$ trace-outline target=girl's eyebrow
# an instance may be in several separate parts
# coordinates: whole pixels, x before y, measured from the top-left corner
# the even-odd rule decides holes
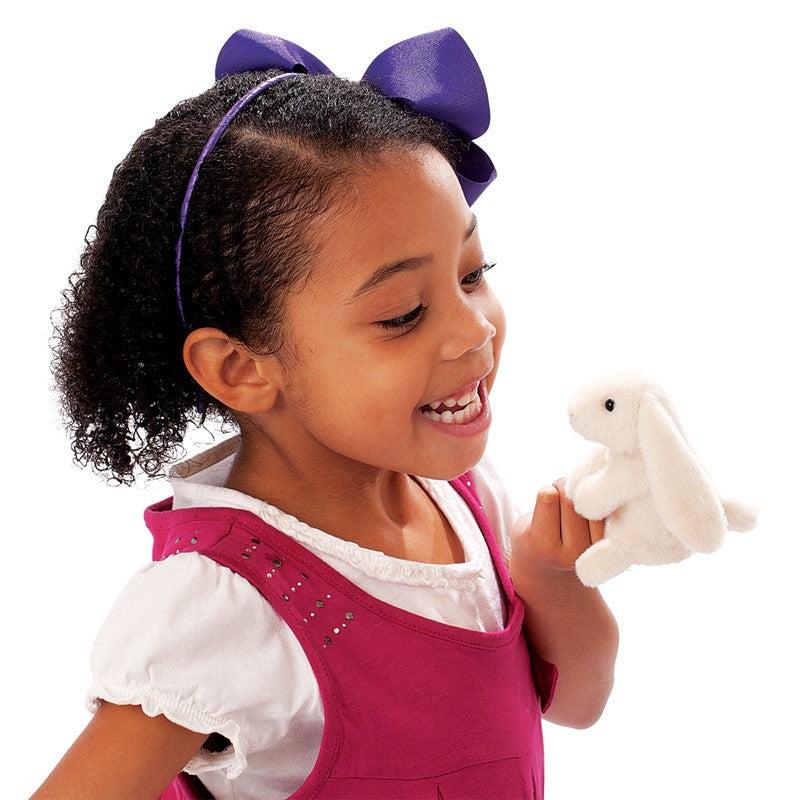
[[[374,290],[395,274],[418,269],[431,261],[433,257],[431,253],[386,264],[377,269],[356,291],[350,299],[346,301],[344,305],[351,304],[365,294]],[[470,238],[477,225],[477,217],[473,212],[463,238],[463,244]]]

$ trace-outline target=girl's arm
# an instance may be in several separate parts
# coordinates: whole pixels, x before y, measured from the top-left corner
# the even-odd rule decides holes
[[[597,588],[585,587],[575,575],[533,578],[515,573],[511,578],[525,606],[523,631],[531,649],[558,667],[558,683],[553,699],[542,718],[554,724],[576,728],[587,728],[599,721],[614,685],[614,670],[619,643],[619,631],[615,618]]]
[[[511,528],[512,545],[509,568],[511,580],[525,605],[524,630],[529,646],[558,668],[557,688],[544,718],[557,724],[577,728],[586,728],[594,724],[602,714],[613,687],[615,665],[619,643],[619,630],[614,616],[597,589],[584,586],[575,572],[575,560],[590,546],[604,536],[605,521],[586,520],[578,514],[565,492],[565,477],[539,491],[534,511],[521,517]]]
[[[117,705],[101,700],[101,704],[86,727],[30,800],[156,800],[174,777],[179,773],[208,738],[209,733],[197,733],[174,723],[163,715],[147,716],[139,705]]]

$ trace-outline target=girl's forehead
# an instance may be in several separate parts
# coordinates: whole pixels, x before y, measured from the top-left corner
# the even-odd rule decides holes
[[[379,169],[370,168],[366,173],[356,175],[343,194],[319,220],[316,229],[314,259],[318,281],[354,282],[367,279],[373,271],[392,262],[446,252],[448,248],[461,246],[465,229],[472,222],[474,215],[467,204],[457,177],[449,163],[435,150],[433,157],[427,152],[397,159]]]

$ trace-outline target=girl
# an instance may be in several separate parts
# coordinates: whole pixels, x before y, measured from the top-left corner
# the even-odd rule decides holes
[[[540,491],[533,515],[516,510],[485,453],[491,418],[489,399],[505,336],[504,312],[484,277],[488,268],[471,203],[495,174],[487,157],[450,124],[393,96],[388,78],[447,74],[473,80],[461,100],[480,110],[486,91],[469,47],[448,27],[395,45],[362,81],[342,80],[297,44],[250,31],[237,31],[219,54],[217,82],[199,97],[180,103],[140,136],[114,174],[65,310],[54,365],[62,403],[72,423],[75,456],[129,485],[137,467],[154,478],[181,444],[199,392],[202,425],[208,409],[238,433],[168,470],[172,495],[144,510],[155,559],[133,573],[100,629],[91,653],[90,723],[33,798],[200,798],[542,798],[544,787],[541,715],[553,703],[552,721],[583,728],[595,720],[608,695],[616,645],[613,618],[596,591],[578,587],[570,566],[601,531],[569,510],[558,483]]]

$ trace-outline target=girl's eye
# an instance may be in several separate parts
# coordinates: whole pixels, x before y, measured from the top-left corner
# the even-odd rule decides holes
[[[421,305],[405,315],[388,320],[380,321],[376,324],[388,329],[392,329],[408,327],[414,323],[424,312],[429,306]],[[483,283],[483,273],[493,268],[497,262],[485,263],[464,278],[468,285],[479,285]],[[475,278],[472,280],[467,280],[471,278]]]

